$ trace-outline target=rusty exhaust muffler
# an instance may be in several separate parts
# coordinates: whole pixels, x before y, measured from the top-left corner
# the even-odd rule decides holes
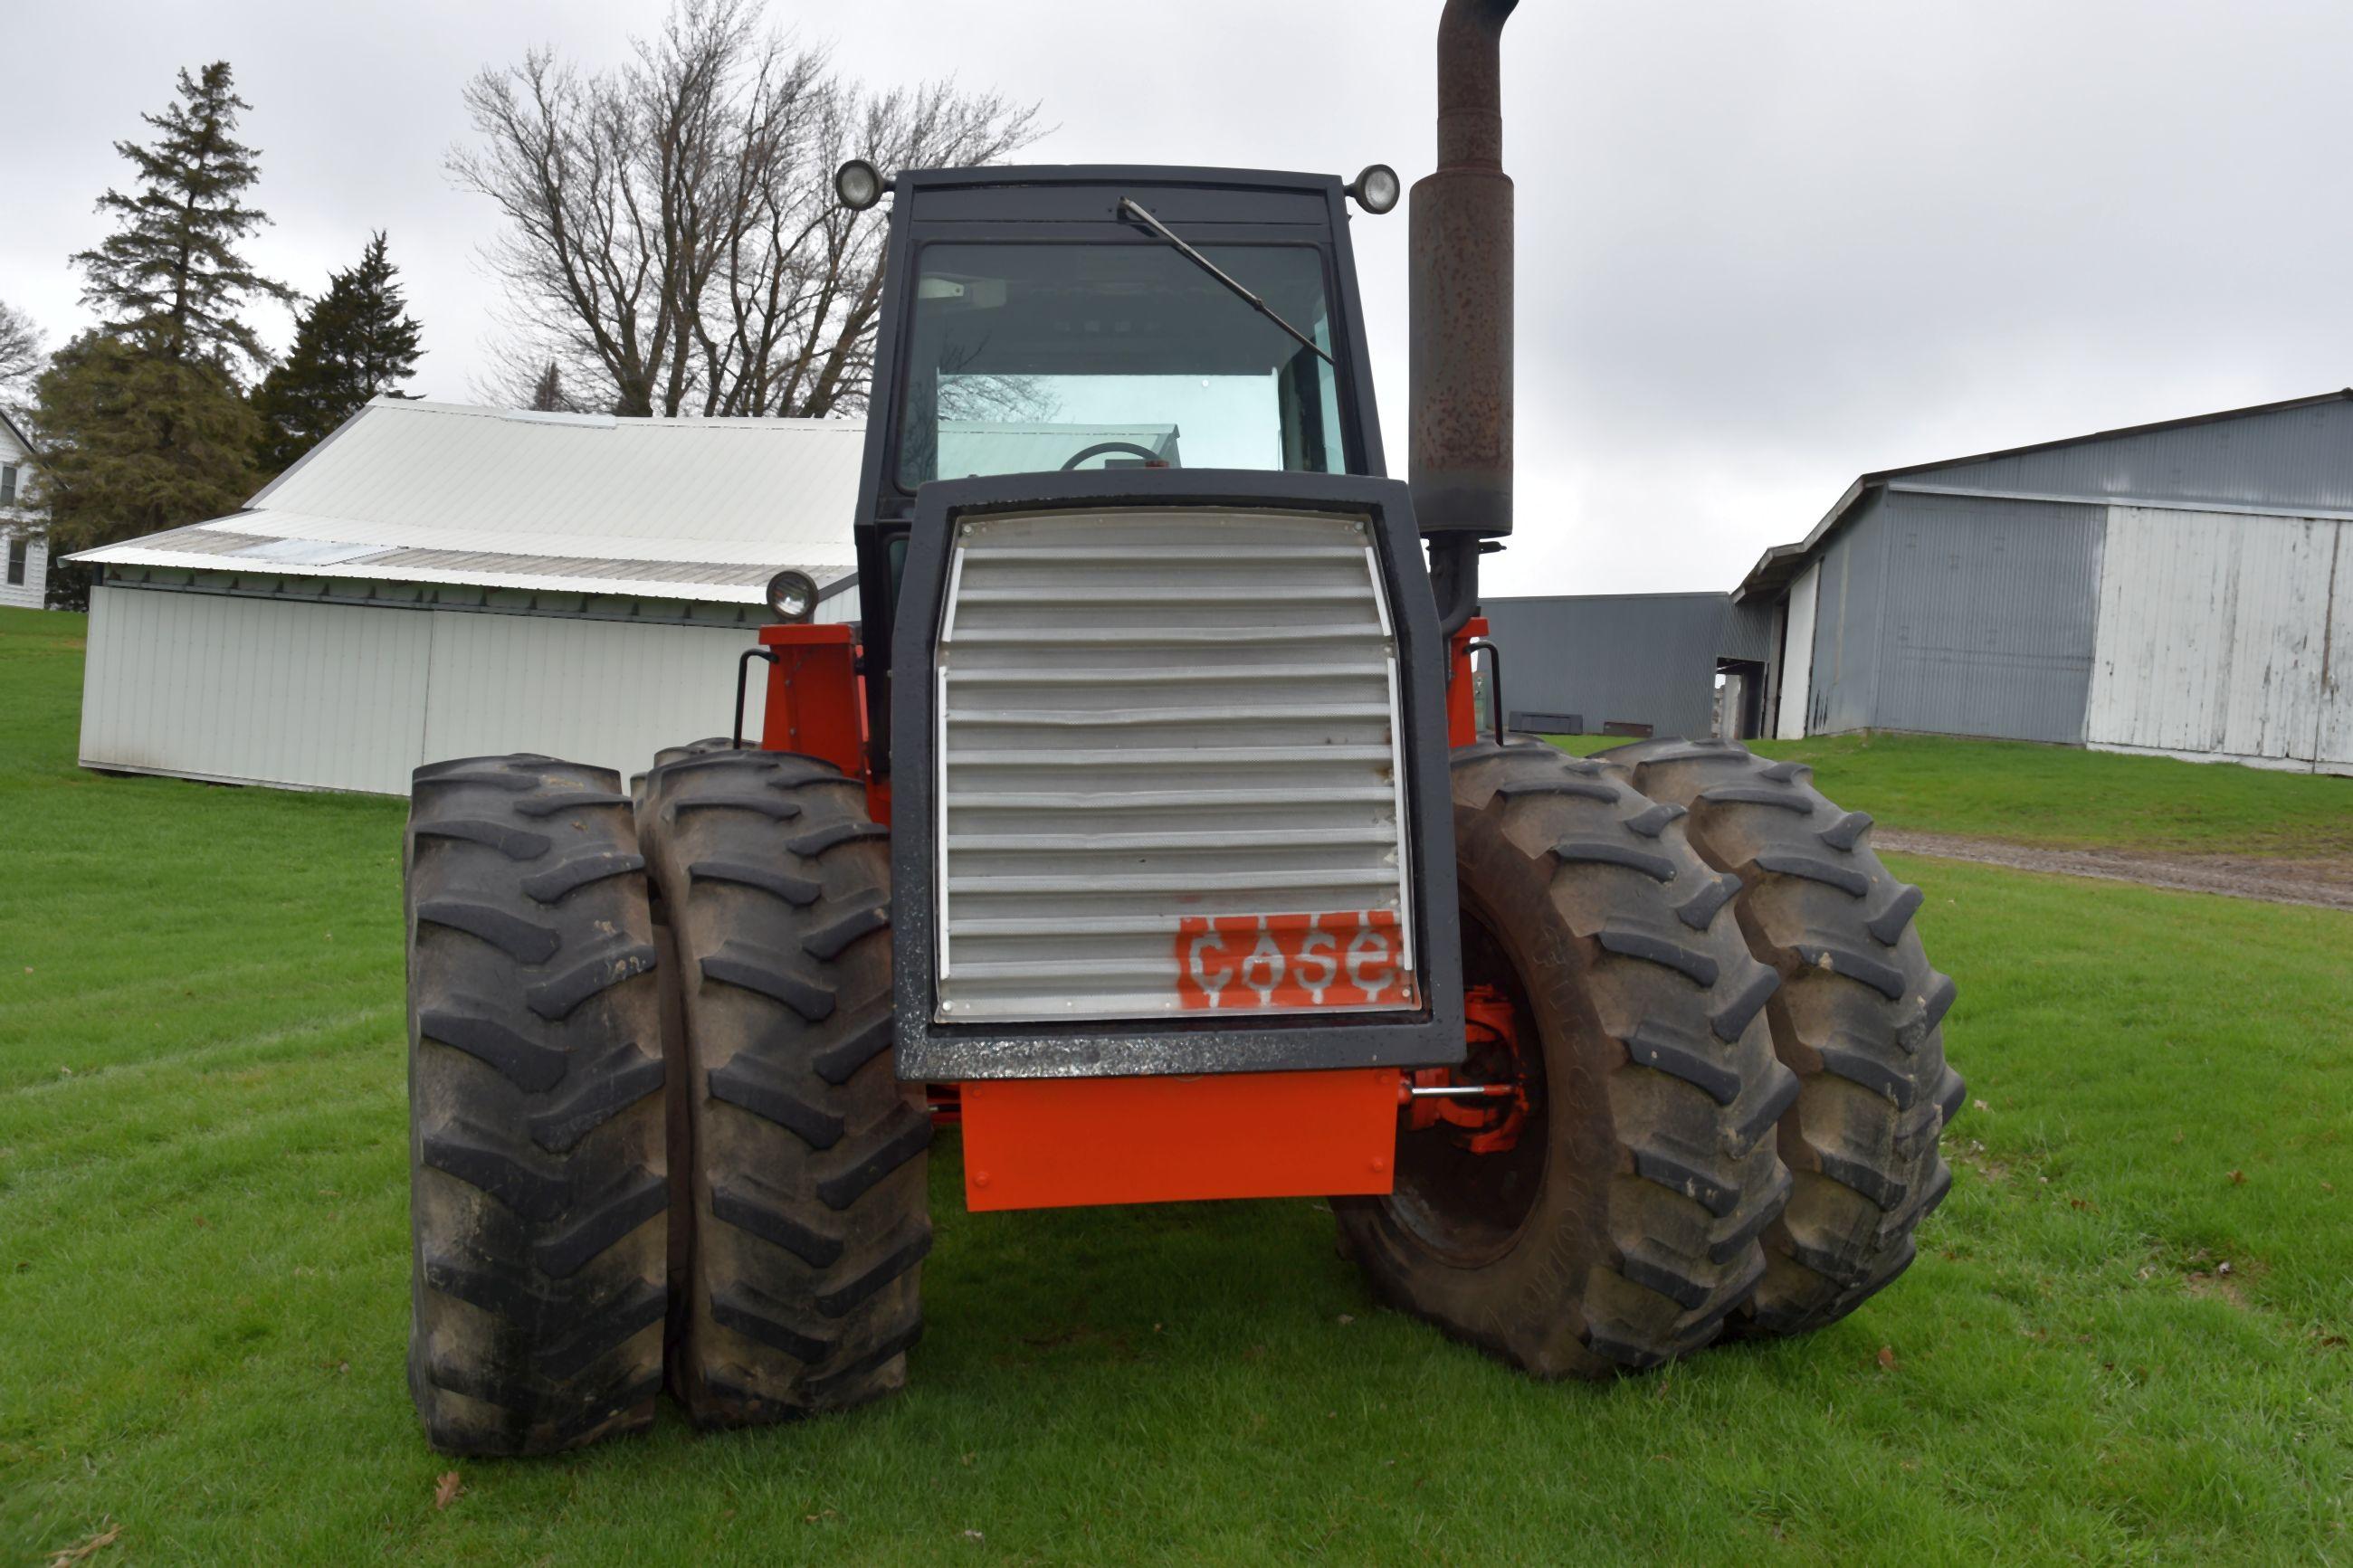
[[[1419,527],[1429,538],[1441,618],[1450,636],[1474,611],[1480,542],[1507,536],[1512,530],[1514,227],[1513,184],[1501,165],[1500,35],[1518,0],[1447,0],[1437,31],[1437,168],[1412,186],[1409,219],[1409,482]]]

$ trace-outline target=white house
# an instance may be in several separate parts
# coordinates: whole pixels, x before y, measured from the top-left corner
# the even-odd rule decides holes
[[[737,659],[766,620],[764,584],[786,566],[807,571],[825,590],[818,618],[842,622],[858,615],[851,526],[864,430],[858,422],[768,419],[635,419],[514,412],[415,400],[377,399],[232,515],[76,554],[99,570],[91,602],[79,758],[84,766],[243,783],[405,795],[416,765],[456,756],[526,750],[639,772],[658,748],[725,731],[732,721]],[[753,680],[745,726],[758,732],[761,682]]]
[[[0,412],[0,549],[5,549],[5,575],[0,575],[0,606],[42,607],[46,587],[47,547],[34,480],[35,452],[30,439],[4,412]]]

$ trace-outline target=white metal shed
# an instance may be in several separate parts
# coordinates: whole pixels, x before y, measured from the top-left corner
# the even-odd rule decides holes
[[[95,566],[79,755],[84,766],[240,783],[401,794],[422,762],[526,749],[638,772],[659,747],[725,731],[732,716],[736,660],[765,620],[764,584],[784,566],[807,571],[825,588],[819,619],[853,620],[858,609],[850,531],[864,429],[858,422],[763,419],[617,419],[378,398],[233,515],[81,553]],[[760,683],[754,680],[746,727],[757,731]]]

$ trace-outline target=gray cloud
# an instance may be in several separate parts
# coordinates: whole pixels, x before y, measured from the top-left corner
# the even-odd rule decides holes
[[[2327,0],[2187,4],[2175,0],[1788,0],[1785,4],[1526,1],[1506,34],[1507,160],[1519,184],[1519,535],[1489,580],[1502,593],[1726,586],[1764,546],[1801,534],[1856,471],[2338,386],[2353,380],[2353,213],[2342,108],[2353,8]],[[11,89],[0,101],[9,177],[0,191],[0,289],[60,338],[81,321],[66,256],[100,233],[90,201],[126,171],[109,147],[167,97],[175,68],[223,56],[236,63],[276,226],[254,247],[265,266],[305,289],[355,257],[369,227],[388,226],[430,350],[418,384],[437,396],[468,396],[497,297],[473,254],[493,227],[487,205],[448,188],[441,155],[467,132],[457,94],[472,70],[552,41],[588,65],[612,61],[659,16],[657,2],[327,5],[222,1],[35,8],[13,20]],[[777,5],[775,16],[871,81],[948,75],[1040,100],[1059,131],[1036,150],[1039,159],[1245,164],[1348,172],[1378,158],[1414,179],[1430,164],[1433,2],[1070,5],[1015,0],[981,7],[884,0],[852,7]],[[1401,216],[1356,224],[1381,400],[1403,462],[1405,224]]]

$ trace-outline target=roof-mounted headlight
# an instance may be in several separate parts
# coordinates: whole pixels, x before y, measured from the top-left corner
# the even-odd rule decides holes
[[[1393,169],[1385,164],[1376,163],[1365,168],[1352,183],[1345,187],[1346,194],[1369,214],[1378,216],[1391,211],[1398,204],[1402,189],[1399,178]]]
[[[788,624],[797,624],[810,620],[821,596],[818,585],[809,574],[794,569],[786,569],[776,574],[768,582],[765,592],[767,604],[779,621]]]
[[[851,159],[840,165],[834,177],[834,188],[840,206],[856,211],[867,210],[878,203],[887,184],[877,167],[864,159]]]

